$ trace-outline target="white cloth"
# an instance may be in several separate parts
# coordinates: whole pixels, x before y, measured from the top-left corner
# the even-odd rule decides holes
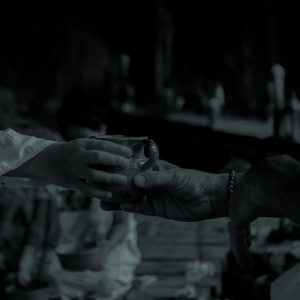
[[[41,151],[54,142],[49,140],[38,138],[31,136],[21,134],[11,129],[7,129],[0,132],[0,174],[1,186],[7,186],[5,187],[13,186],[26,187],[24,186],[38,185],[38,183],[34,181],[26,179],[7,177],[1,176],[14,169],[15,169],[41,152]]]
[[[128,226],[126,235],[124,235],[124,239],[110,251],[103,265],[104,270],[105,270],[111,274],[112,278],[125,285],[131,285],[134,279],[135,270],[141,261],[141,254],[137,244],[137,230],[136,232],[137,223],[134,215],[129,213],[128,218],[129,218],[127,226]]]
[[[128,222],[123,225],[128,227],[122,239],[110,250],[102,264],[102,268],[97,271],[82,270],[80,271],[71,271],[65,270],[60,266],[53,276],[55,278],[57,287],[61,295],[76,296],[83,296],[86,292],[91,292],[95,294],[95,299],[108,300],[112,300],[117,298],[126,293],[132,286],[136,269],[141,260],[141,255],[137,245],[137,235],[136,228],[137,224],[133,214],[128,214]],[[93,202],[89,210],[61,212],[59,216],[60,226],[61,230],[59,243],[56,252],[71,252],[77,249],[78,242],[82,242],[86,238],[96,238],[98,242],[103,240],[103,247],[107,240],[107,234],[112,229],[113,213],[97,209],[99,205],[99,199],[92,199]],[[101,249],[97,254],[101,257]],[[97,247],[101,248],[101,244]]]

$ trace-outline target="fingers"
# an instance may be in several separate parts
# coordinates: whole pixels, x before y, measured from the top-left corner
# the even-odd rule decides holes
[[[99,140],[95,139],[87,139],[89,140],[84,139],[86,140],[85,145],[85,149],[89,150],[93,150],[109,152],[118,155],[129,158],[132,157],[132,150],[129,148],[125,146],[115,143],[108,141]]]
[[[177,178],[176,174],[172,171],[159,171],[155,172],[148,172],[134,176],[134,183],[137,187],[144,188],[151,188],[164,187],[173,186],[177,184]]]
[[[87,196],[92,197],[104,199],[109,199],[112,197],[112,193],[110,191],[102,190],[98,189],[94,184],[85,182],[82,180],[78,180],[76,183],[76,188]]]
[[[127,177],[124,175],[120,174],[108,173],[103,171],[90,168],[85,168],[80,172],[80,176],[85,179],[94,183],[109,184],[125,184],[127,181]]]
[[[118,167],[124,169],[130,168],[129,167],[130,161],[122,156],[115,154],[114,154],[107,152],[92,150],[88,151],[85,151],[82,158],[84,163],[91,164],[96,164],[110,166]]]
[[[249,242],[247,238],[249,228],[248,224],[237,223],[235,222],[230,221],[228,225],[232,250],[238,263],[242,269],[250,271],[253,267],[254,263],[252,259],[251,258],[250,253],[248,248],[248,244]]]

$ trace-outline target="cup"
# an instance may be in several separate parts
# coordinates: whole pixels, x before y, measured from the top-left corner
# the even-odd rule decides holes
[[[133,155],[130,161],[129,167],[127,169],[123,169],[115,167],[99,166],[93,166],[98,169],[113,173],[117,173],[125,175],[127,178],[127,183],[120,185],[115,185],[109,184],[101,185],[101,188],[104,188],[112,192],[112,197],[110,201],[115,203],[138,201],[142,199],[144,195],[143,191],[137,188],[133,183],[133,179],[135,175],[151,170],[152,168],[157,162],[159,158],[159,151],[157,146],[155,142],[148,138],[147,136],[135,137],[120,135],[105,135],[107,136],[95,137],[90,137],[92,138],[104,140],[109,141],[126,146],[132,149]],[[145,150],[147,150],[147,157],[146,155]]]

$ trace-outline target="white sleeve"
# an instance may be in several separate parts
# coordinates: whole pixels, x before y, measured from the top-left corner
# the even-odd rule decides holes
[[[56,142],[21,134],[11,129],[7,129],[0,132],[0,176],[18,167],[41,152],[45,148],[51,144]]]

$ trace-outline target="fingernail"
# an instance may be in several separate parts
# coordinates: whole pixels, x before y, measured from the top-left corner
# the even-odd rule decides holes
[[[146,178],[145,177],[141,175],[137,175],[135,178],[135,182],[137,186],[144,186],[146,182]]]

